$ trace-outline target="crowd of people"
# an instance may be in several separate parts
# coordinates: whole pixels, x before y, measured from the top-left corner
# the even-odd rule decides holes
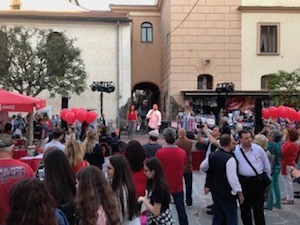
[[[193,142],[184,128],[175,129],[167,126],[163,131],[164,145],[158,142],[161,123],[161,114],[156,103],[144,116],[148,120],[149,142],[143,145],[135,139],[135,132],[140,120],[134,106],[130,106],[127,116],[130,135],[128,143],[124,143],[120,138],[118,131],[108,134],[105,126],[97,126],[89,124],[81,124],[81,130],[76,125],[67,127],[67,131],[61,129],[59,115],[53,116],[52,120],[42,114],[36,116],[34,130],[38,145],[43,153],[43,159],[38,170],[34,171],[26,164],[13,158],[15,131],[19,132],[18,137],[25,134],[26,122],[20,115],[10,121],[11,126],[0,134],[0,225],[56,224],[61,225],[113,225],[117,224],[132,225],[166,225],[173,224],[173,217],[170,207],[171,200],[175,204],[179,225],[189,225],[186,209],[193,207],[193,177],[192,156]],[[254,220],[256,225],[266,225],[264,210],[270,210],[274,207],[280,209],[283,204],[294,204],[294,197],[299,197],[293,189],[293,182],[296,177],[300,177],[300,172],[297,167],[299,160],[299,136],[300,128],[294,127],[287,128],[269,120],[262,131],[254,137],[251,129],[232,130],[227,119],[222,118],[220,126],[209,127],[205,124],[198,127],[196,148],[206,151],[205,159],[201,162],[200,170],[207,173],[204,189],[205,194],[211,193],[213,203],[209,212],[213,215],[212,224],[238,224],[238,204],[241,211],[241,218],[244,225],[252,225]],[[283,185],[279,184],[282,178]]]
[[[141,224],[143,214],[147,219],[143,224],[173,224],[172,216],[169,206],[171,193],[175,202],[180,220],[180,224],[188,224],[183,199],[183,187],[182,180],[186,157],[185,151],[175,146],[176,135],[173,129],[167,128],[163,134],[168,144],[165,147],[156,143],[160,133],[155,129],[149,132],[149,143],[143,146],[137,140],[131,140],[125,146],[124,151],[118,147],[118,152],[113,152],[111,146],[113,138],[103,133],[103,126],[97,130],[89,127],[82,142],[73,133],[71,128],[65,133],[61,128],[57,127],[51,130],[51,139],[42,147],[43,159],[37,171],[33,171],[27,164],[13,158],[14,142],[11,134],[0,134],[0,169],[1,173],[0,194],[1,201],[0,208],[0,224],[10,225],[15,224],[57,224],[61,225],[72,224],[89,224],[93,225],[116,224],[123,224],[136,225]],[[167,163],[169,154],[174,154],[173,163]],[[173,173],[175,167],[178,173]]]
[[[235,131],[225,132],[222,126],[216,126],[210,130],[205,124],[198,136],[198,143],[207,144],[207,148],[206,155],[200,166],[201,171],[207,172],[206,181],[204,189],[205,193],[211,192],[214,204],[209,207],[213,209],[207,213],[213,214],[213,224],[237,224],[236,195],[239,201],[241,213],[241,218],[244,225],[252,225],[254,220],[256,225],[265,225],[264,209],[270,210],[274,207],[281,209],[283,204],[294,204],[294,198],[299,198],[299,192],[294,192],[293,185],[294,177],[299,177],[298,170],[294,167],[299,167],[299,138],[300,128],[295,124],[290,127],[282,126],[276,121],[265,121],[265,126],[259,134],[253,135],[252,129],[242,129],[235,133]],[[206,134],[204,138],[202,134]]]

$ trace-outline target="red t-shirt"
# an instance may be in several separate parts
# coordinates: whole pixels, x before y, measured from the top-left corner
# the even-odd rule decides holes
[[[132,175],[136,191],[136,196],[137,198],[141,196],[145,196],[146,182],[146,177],[144,173],[144,169],[143,167],[140,171],[136,172],[132,171]]]
[[[282,175],[287,175],[286,165],[287,166],[295,166],[295,161],[298,155],[298,148],[299,148],[297,143],[288,141],[289,142],[284,143],[281,150],[281,155],[282,171]]]
[[[88,161],[84,160],[83,161],[79,163],[74,167],[73,166],[72,170],[75,175],[80,169],[90,165]]]
[[[79,163],[74,167],[72,169],[74,174],[75,174],[82,168],[90,165],[88,161],[84,160],[83,161]]]
[[[181,192],[183,189],[183,181],[182,181],[186,159],[186,152],[182,149],[178,147],[175,145],[169,145],[158,150],[155,155],[160,161],[161,162],[168,185],[169,185],[170,193],[174,193]]]
[[[30,167],[26,164],[18,160],[12,159],[0,159],[0,225],[4,225],[4,219],[6,215],[9,211],[9,193],[11,188],[14,183],[20,180],[27,178],[34,177],[34,173]]]
[[[133,120],[136,121],[137,119],[136,111],[130,111],[128,114],[128,120],[132,120],[131,121]]]

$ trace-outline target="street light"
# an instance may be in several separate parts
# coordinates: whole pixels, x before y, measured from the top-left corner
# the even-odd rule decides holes
[[[223,83],[218,83],[216,88],[216,92],[220,94],[222,93],[226,93],[227,96],[227,93],[231,93],[234,92],[234,83],[230,82],[230,83],[225,82]]]
[[[100,92],[100,107],[101,117],[103,114],[103,92],[110,93],[114,92],[115,88],[115,87],[112,81],[104,81],[96,82],[94,81],[90,86],[90,87],[93,92],[97,91]]]
[[[215,90],[218,94],[217,101],[218,108],[217,119],[219,119],[219,113],[220,109],[224,108],[227,100],[227,94],[230,93],[234,92],[234,83],[230,82],[225,82],[223,83],[218,83]],[[222,93],[225,93],[225,100],[223,96],[222,98],[221,96]]]

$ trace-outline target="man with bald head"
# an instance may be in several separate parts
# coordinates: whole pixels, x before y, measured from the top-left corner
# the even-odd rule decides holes
[[[192,154],[191,156],[192,145],[193,145],[191,140],[186,137],[186,131],[184,128],[180,128],[178,131],[178,137],[175,144],[179,147],[185,150],[187,158],[184,170],[185,189],[186,191],[186,203],[188,208],[192,207]]]

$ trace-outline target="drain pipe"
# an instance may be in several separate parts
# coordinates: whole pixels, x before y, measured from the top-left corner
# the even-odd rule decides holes
[[[117,47],[116,45],[117,51],[117,78],[116,82],[117,96],[117,112],[116,125],[119,129],[120,125],[120,118],[119,114],[120,100],[120,23],[118,19],[117,24]]]

